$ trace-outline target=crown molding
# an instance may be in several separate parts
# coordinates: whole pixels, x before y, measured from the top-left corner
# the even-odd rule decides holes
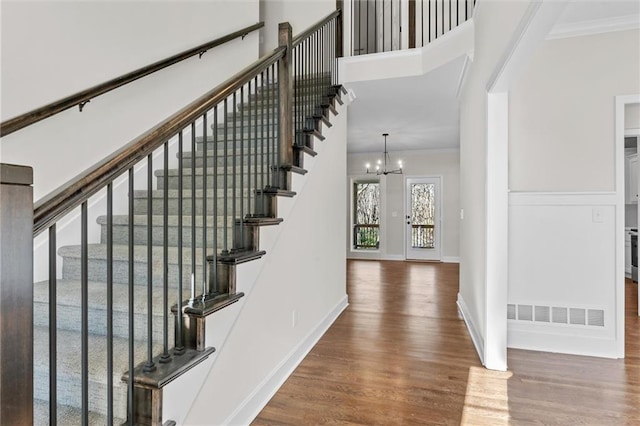
[[[594,20],[585,21],[561,25],[557,26],[550,31],[546,38],[546,40],[585,36],[610,32],[630,30],[640,28],[640,15],[626,15],[618,17]]]

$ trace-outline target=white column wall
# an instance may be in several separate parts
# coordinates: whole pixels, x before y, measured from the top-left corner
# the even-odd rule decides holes
[[[511,2],[486,0],[477,3],[474,15],[474,33],[475,47],[473,61],[460,97],[460,206],[464,217],[460,223],[461,244],[460,249],[460,287],[458,301],[479,354],[483,358],[486,333],[486,261],[487,242],[486,238],[487,128],[487,86],[501,59],[514,31],[529,5],[528,1]]]

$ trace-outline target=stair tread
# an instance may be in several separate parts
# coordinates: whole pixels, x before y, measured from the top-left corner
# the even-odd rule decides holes
[[[80,409],[78,408],[66,405],[58,404],[57,407],[57,424],[64,425],[72,425],[81,424],[82,413]],[[49,402],[44,400],[34,399],[34,426],[47,426],[51,424],[49,420]],[[107,424],[107,417],[102,414],[90,411],[89,414],[89,425],[103,426]],[[123,424],[125,419],[114,418],[114,424]]]
[[[81,333],[77,331],[63,330],[57,330],[57,367],[58,387],[74,386],[79,389],[81,384],[81,372],[78,367],[81,363]],[[107,341],[106,336],[88,334],[89,381],[106,385],[107,381]],[[49,370],[49,328],[36,326],[34,330],[34,375]],[[124,386],[120,379],[122,375],[128,368],[128,339],[113,336],[113,344],[114,386]],[[144,360],[147,346],[145,341],[139,340],[134,340],[135,365]],[[154,352],[162,352],[162,344],[154,344]],[[48,382],[45,387],[48,389]]]

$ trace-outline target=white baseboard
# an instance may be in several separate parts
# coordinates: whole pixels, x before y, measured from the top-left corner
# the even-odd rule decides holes
[[[442,256],[441,261],[444,263],[460,263],[460,259],[459,256]]]
[[[405,259],[404,255],[398,255],[375,253],[360,253],[351,251],[347,255],[347,259],[360,260],[377,260],[400,261],[404,261]]]
[[[457,300],[457,304],[464,321],[471,337],[479,357],[481,361],[482,365],[485,365],[484,358],[484,342],[480,333],[470,314],[469,310],[460,293],[458,293]]]
[[[508,327],[508,348],[558,353],[596,357],[613,358],[624,358],[624,353],[618,352],[617,341],[614,339],[605,339],[583,336],[573,336],[564,334],[549,332],[542,332],[538,330],[525,330],[521,328],[516,330],[512,327]]]
[[[223,423],[225,425],[247,425],[251,423],[287,379],[302,361],[319,340],[348,305],[348,298],[346,294],[338,303],[325,317],[283,360],[279,365],[275,367],[247,398],[243,401]]]

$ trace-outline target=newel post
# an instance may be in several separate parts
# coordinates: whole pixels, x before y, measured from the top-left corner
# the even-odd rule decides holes
[[[281,166],[291,165],[293,161],[293,110],[292,69],[291,65],[292,57],[292,26],[287,22],[279,23],[279,36],[278,34],[279,46],[286,47],[284,55],[279,62],[278,69],[279,89],[280,109],[279,113],[280,131],[280,137],[279,146],[280,156],[279,161]]]
[[[0,401],[0,425],[26,425],[33,424],[33,188],[33,168],[0,163]]]

